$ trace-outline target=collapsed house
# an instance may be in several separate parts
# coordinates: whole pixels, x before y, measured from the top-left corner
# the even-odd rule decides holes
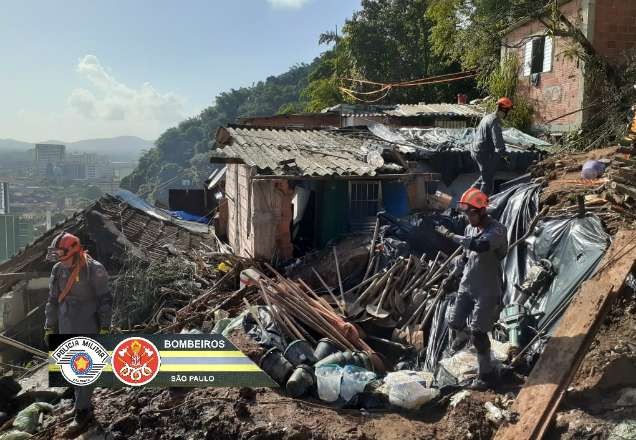
[[[208,225],[184,221],[173,217],[166,212],[150,205],[138,197],[126,191],[120,191],[117,196],[106,195],[89,207],[57,225],[30,244],[17,255],[0,266],[0,273],[4,274],[0,280],[0,334],[33,347],[42,347],[42,331],[44,319],[44,305],[48,296],[49,278],[52,264],[45,260],[47,249],[55,236],[62,232],[68,232],[78,236],[90,255],[102,263],[111,275],[115,275],[128,265],[131,259],[144,263],[163,262],[168,256],[194,252],[198,249],[217,248],[216,240],[208,234]],[[22,357],[23,353],[1,345],[0,350],[0,363]]]

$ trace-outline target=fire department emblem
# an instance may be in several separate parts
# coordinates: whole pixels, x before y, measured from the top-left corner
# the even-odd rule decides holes
[[[147,339],[138,337],[132,337],[122,341],[114,348],[112,355],[112,364],[113,372],[118,379],[126,385],[135,386],[142,386],[147,384],[153,380],[159,371],[161,361],[159,352],[155,345]]]
[[[66,381],[73,385],[80,386],[86,386],[95,382],[100,376],[104,368],[109,357],[107,350],[100,344],[93,339],[82,337],[76,337],[67,340],[58,347],[51,355],[56,364],[60,366],[60,370],[62,375]]]

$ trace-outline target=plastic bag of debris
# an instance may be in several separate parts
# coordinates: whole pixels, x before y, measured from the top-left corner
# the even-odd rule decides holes
[[[439,396],[440,392],[438,389],[424,387],[420,382],[414,381],[395,384],[390,388],[389,395],[389,401],[392,405],[409,410],[417,409]]]
[[[476,350],[471,346],[440,360],[437,375],[437,382],[440,387],[447,385],[455,385],[473,378],[477,375],[477,367],[478,363]],[[491,357],[493,365],[498,366],[507,359],[507,356],[509,344],[500,342],[490,338],[491,342]]]
[[[588,160],[583,164],[581,172],[581,179],[595,179],[600,177],[603,173],[605,169],[605,165],[601,162],[597,160]]]
[[[38,420],[41,412],[49,413],[53,412],[54,407],[50,404],[43,402],[35,402],[23,410],[18,413],[13,423],[13,427],[21,431],[31,433],[35,433],[38,428]]]
[[[12,430],[2,433],[0,433],[0,440],[24,440],[28,439],[32,437],[32,435],[26,432],[16,430]]]
[[[429,402],[439,396],[439,390],[432,388],[433,376],[430,372],[403,370],[390,373],[384,378],[384,382],[380,390],[387,394],[391,404],[398,407],[411,410],[416,409]]]

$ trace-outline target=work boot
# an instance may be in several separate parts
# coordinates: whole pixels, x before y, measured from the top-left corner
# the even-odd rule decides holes
[[[467,343],[469,339],[469,333],[464,330],[451,330],[451,353],[455,353],[459,351],[464,348]]]
[[[497,375],[495,371],[491,371],[490,373],[479,374],[472,382],[468,387],[470,389],[476,391],[485,391],[489,389],[493,389],[497,382]]]
[[[71,423],[63,434],[64,438],[75,438],[86,431],[94,422],[94,418],[93,411],[89,409],[84,410],[77,410],[73,419]]]

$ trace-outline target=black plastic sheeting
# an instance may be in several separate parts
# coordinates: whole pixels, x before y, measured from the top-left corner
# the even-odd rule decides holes
[[[530,313],[536,316],[535,321],[530,324],[536,329],[550,334],[563,314],[581,283],[591,277],[609,246],[611,237],[604,230],[601,220],[592,214],[581,218],[575,216],[555,218],[547,218],[539,222],[533,233],[523,242],[514,248],[502,263],[506,282],[503,304],[508,305],[518,299],[519,294],[514,287],[515,283],[522,284],[529,269],[541,259],[549,259],[557,273],[543,295],[530,309]],[[532,220],[538,212],[540,186],[536,184],[522,183],[491,197],[490,215],[497,219],[508,228],[509,245],[525,235]],[[448,339],[447,315],[454,303],[455,294],[449,294],[446,299],[438,304],[433,317],[426,354],[422,367],[428,371],[435,371],[437,364],[444,354]],[[535,344],[529,351],[530,355],[541,350],[543,344]]]
[[[541,259],[547,259],[551,261],[557,274],[539,302],[530,309],[531,314],[542,314],[537,323],[539,330],[550,331],[563,313],[579,285],[591,276],[609,246],[609,236],[605,231],[599,218],[593,215],[588,215],[582,218],[574,216],[542,219],[531,236],[511,250],[503,262],[505,281],[504,304],[514,303],[519,298],[519,292],[515,289],[514,284],[522,284],[529,269]],[[509,245],[513,243],[527,232],[529,225],[538,212],[539,196],[541,188],[539,184],[522,183],[492,197],[489,212],[508,228]]]
[[[521,184],[494,195],[490,198],[489,214],[507,227],[508,231],[508,242],[510,246],[527,232],[529,224],[538,212],[539,198],[541,187],[537,184]],[[522,243],[512,249],[503,262],[503,270],[505,278],[504,287],[504,303],[507,304],[518,296],[514,288],[515,283],[522,284],[528,268],[526,246]]]
[[[610,244],[610,238],[604,229],[601,221],[597,216],[589,215],[582,218],[573,217],[548,219],[539,224],[537,233],[528,239],[528,257],[526,261],[526,265],[534,263],[543,258],[547,258],[552,262],[557,274],[546,292],[538,303],[531,310],[532,314],[539,313],[544,314],[537,322],[538,330],[550,333],[567,307],[580,284],[592,276]]]

